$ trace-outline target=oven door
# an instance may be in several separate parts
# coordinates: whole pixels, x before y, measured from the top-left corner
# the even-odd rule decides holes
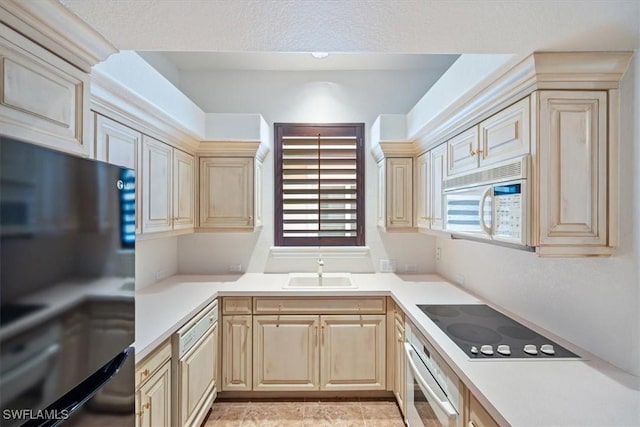
[[[411,344],[405,342],[405,352],[407,364],[406,373],[407,373],[406,408],[407,423],[409,427],[458,427],[460,418],[458,412],[427,368],[416,353]]]

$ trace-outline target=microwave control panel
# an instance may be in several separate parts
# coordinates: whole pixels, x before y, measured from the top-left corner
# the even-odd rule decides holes
[[[494,235],[514,239],[520,239],[522,226],[522,196],[520,192],[513,194],[504,194],[500,195],[496,194],[494,197],[495,211],[495,228]]]

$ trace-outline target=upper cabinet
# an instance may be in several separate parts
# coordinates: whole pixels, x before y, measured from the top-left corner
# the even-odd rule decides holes
[[[391,229],[404,229],[413,227],[413,158],[388,158],[386,166],[386,228]]]
[[[403,215],[410,206],[405,199],[409,195],[414,200],[416,225],[419,230],[442,230],[445,214],[442,203],[443,179],[463,186],[468,182],[505,183],[493,168],[503,162],[526,155],[526,199],[522,201],[525,211],[527,240],[539,256],[571,257],[611,255],[618,241],[618,160],[619,82],[627,68],[631,52],[556,52],[551,53],[534,53],[465,103],[454,106],[428,123],[418,141],[373,141],[372,153],[379,166],[379,192],[378,223],[391,230],[392,221],[403,225]],[[413,158],[416,166],[414,192],[404,172]],[[372,135],[384,135],[379,119],[371,130]]]
[[[461,133],[447,142],[448,156],[447,175],[450,176],[469,171],[528,153],[530,149],[530,107],[529,98],[527,97],[483,121],[479,124]]]
[[[194,197],[194,161],[192,156],[153,138],[143,135],[142,162],[142,233],[164,232],[193,227]]]
[[[91,140],[89,128],[84,122],[89,119],[89,75],[83,72],[0,23],[0,120],[3,135],[29,141],[63,151],[84,156],[91,155]]]

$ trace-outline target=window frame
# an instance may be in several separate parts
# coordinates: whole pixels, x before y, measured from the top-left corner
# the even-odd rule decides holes
[[[364,140],[365,130],[364,123],[274,123],[274,245],[279,247],[306,246],[333,247],[356,246],[365,246],[365,187]],[[318,134],[329,137],[343,136],[356,138],[356,237],[284,237],[283,232],[284,227],[283,208],[283,156],[282,143],[283,137],[289,136],[300,137],[317,136]]]

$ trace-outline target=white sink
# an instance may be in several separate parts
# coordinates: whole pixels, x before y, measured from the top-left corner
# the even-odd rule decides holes
[[[317,273],[291,273],[287,282],[282,288],[312,289],[333,288],[356,288],[357,286],[351,281],[351,277],[349,273],[324,273],[321,280]]]

